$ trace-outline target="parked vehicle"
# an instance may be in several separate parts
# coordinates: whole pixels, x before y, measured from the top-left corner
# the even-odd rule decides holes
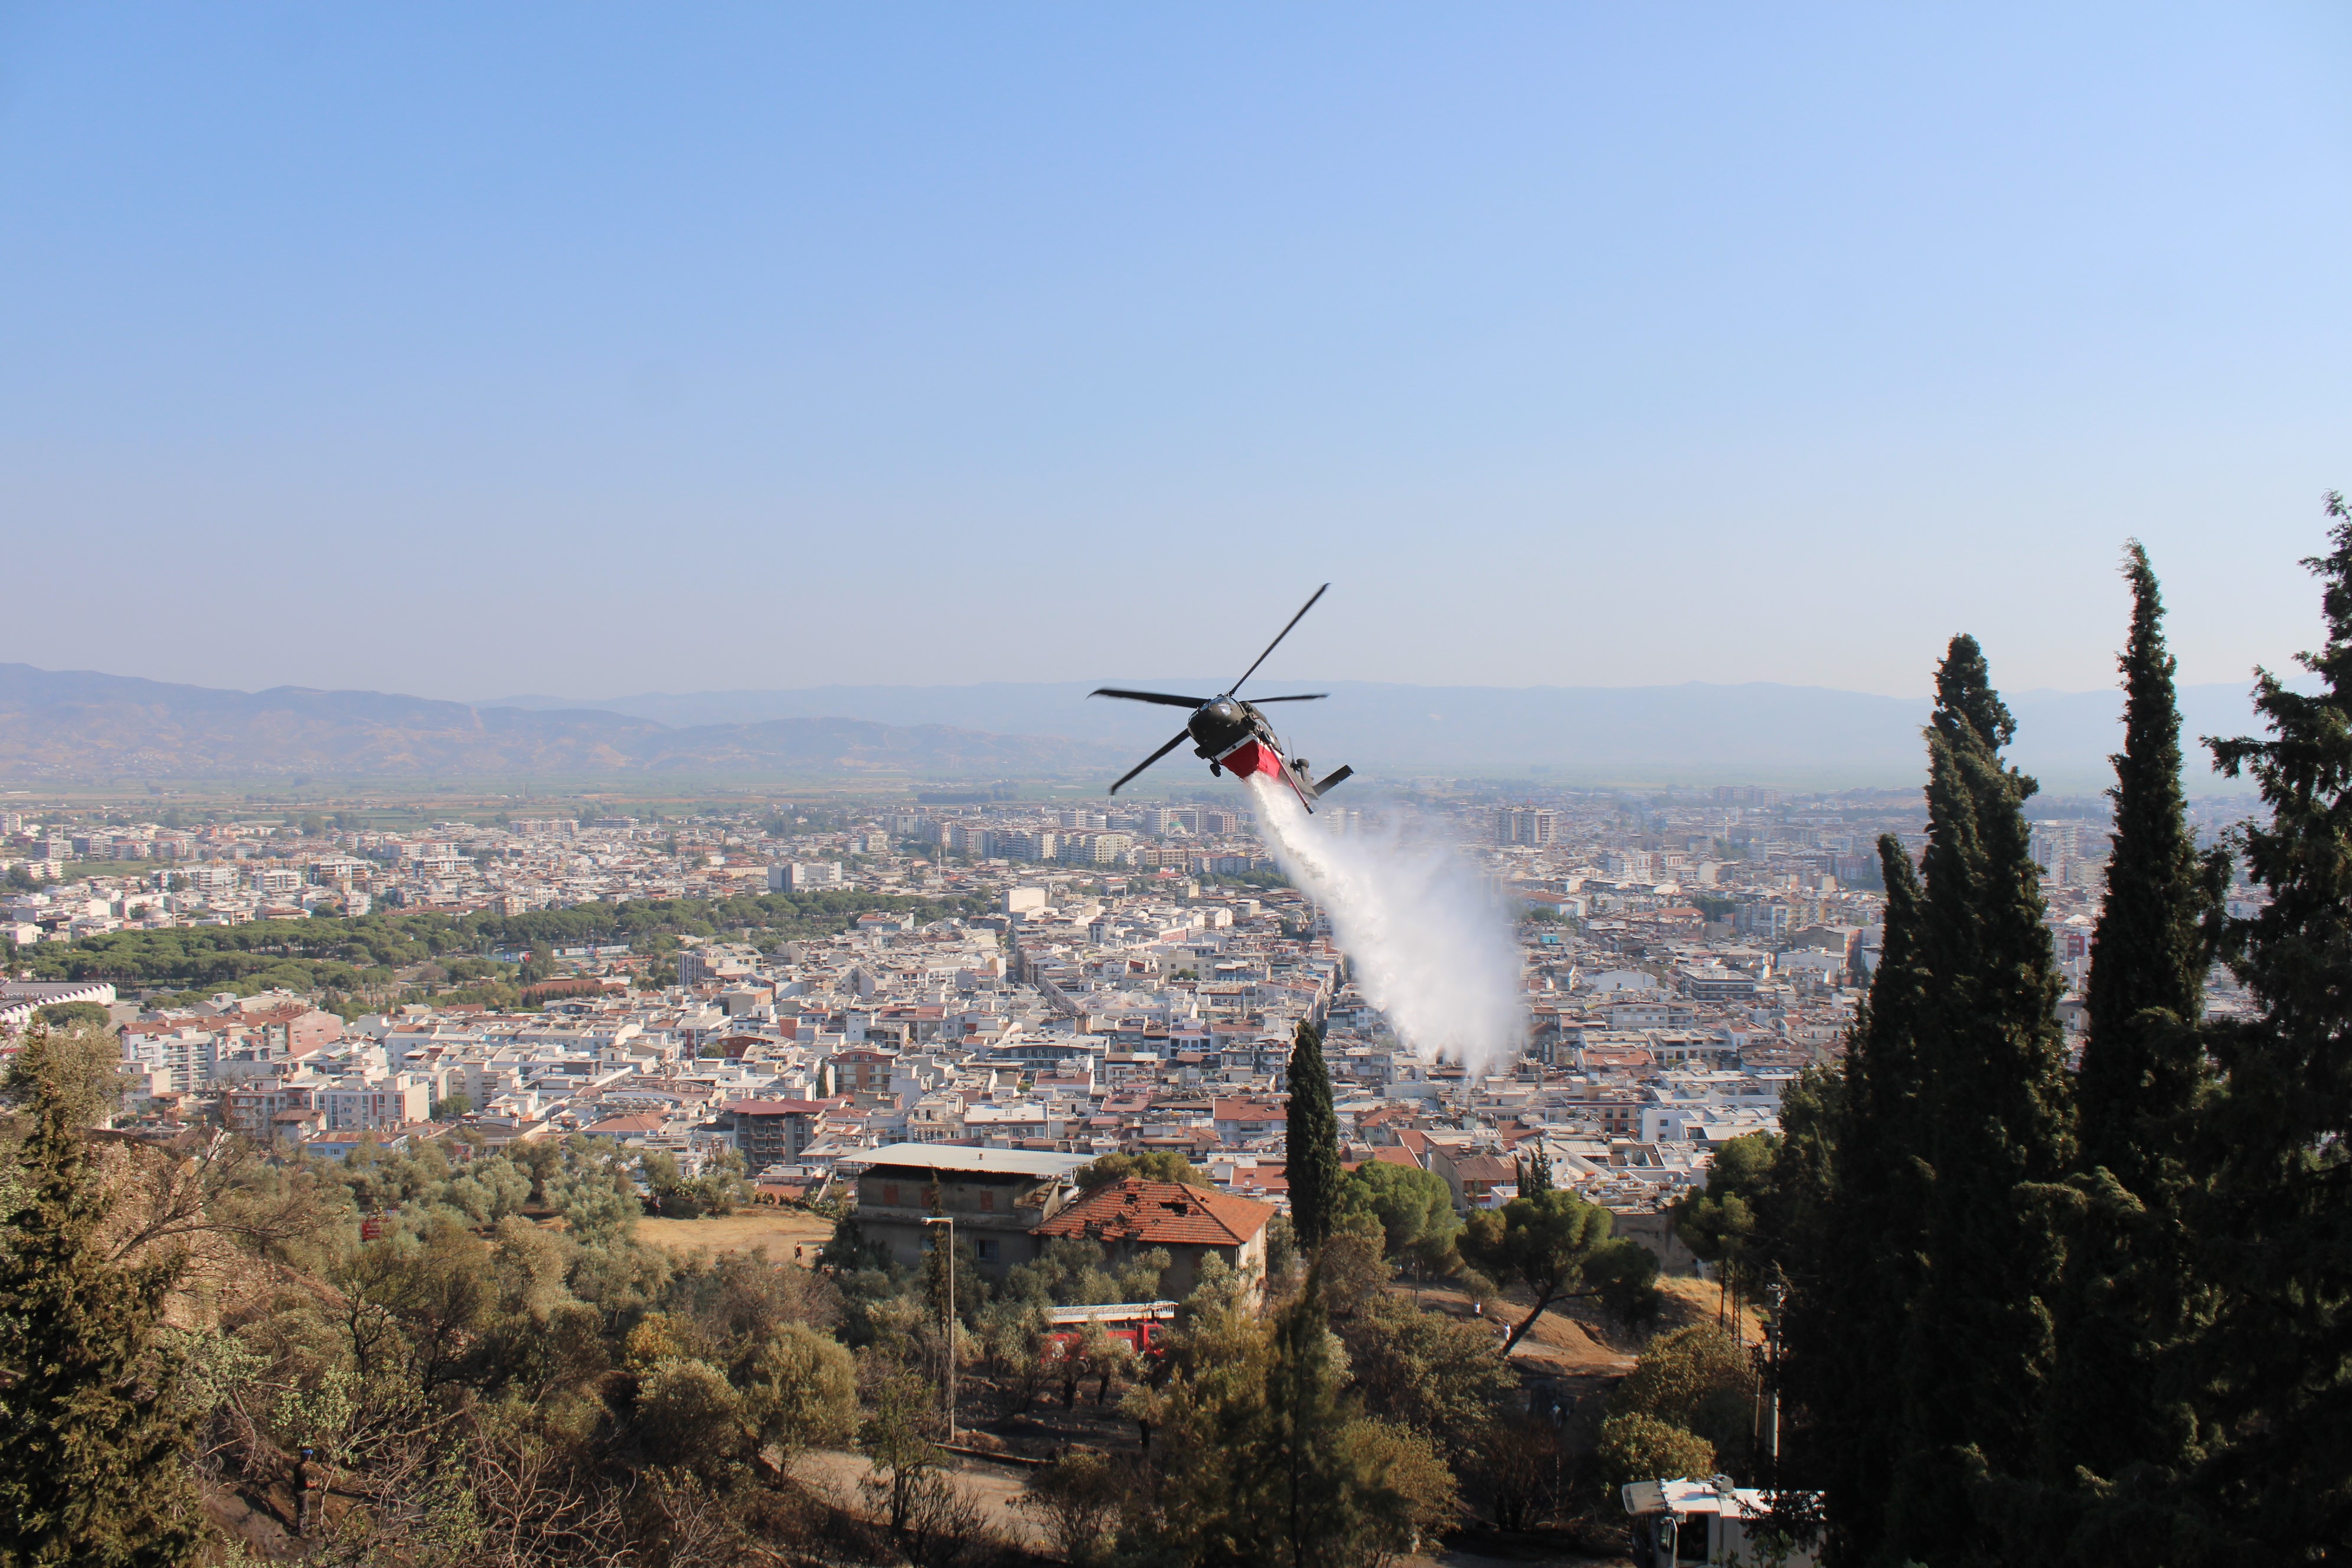
[[[1705,1480],[1670,1479],[1629,1483],[1621,1489],[1621,1501],[1633,1521],[1633,1560],[1640,1568],[1675,1568],[1678,1564],[1722,1565],[1726,1568],[1816,1568],[1819,1559],[1813,1547],[1795,1543],[1774,1518],[1774,1496],[1756,1489],[1737,1489],[1730,1477],[1718,1475]]]
[[[1150,1359],[1164,1353],[1164,1342],[1179,1307],[1172,1300],[1147,1302],[1110,1303],[1052,1308],[1048,1312],[1050,1339],[1055,1345],[1068,1350],[1077,1347],[1086,1322],[1097,1322],[1114,1339],[1125,1342],[1139,1358]]]

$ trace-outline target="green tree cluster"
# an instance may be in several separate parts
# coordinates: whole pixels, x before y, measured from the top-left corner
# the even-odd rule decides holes
[[[1205,1187],[1214,1186],[1212,1177],[1194,1167],[1181,1151],[1153,1150],[1133,1154],[1115,1152],[1097,1158],[1075,1173],[1075,1180],[1082,1192],[1091,1193],[1130,1177]]]
[[[562,946],[623,945],[649,954],[682,935],[712,936],[750,929],[763,941],[801,940],[839,934],[862,913],[887,910],[926,922],[965,912],[964,904],[847,890],[741,896],[722,900],[641,900],[590,903],[505,916],[487,912],[460,916],[383,910],[364,915],[110,932],[26,950],[26,964],[34,979],[104,981],[144,987],[176,987],[203,994],[229,989],[247,995],[275,987],[306,991],[346,992],[392,984],[398,969],[429,961],[446,961],[449,978],[488,980],[507,973],[480,957],[490,951],[551,952]]]
[[[1446,1271],[1463,1225],[1453,1207],[1452,1192],[1441,1176],[1418,1167],[1370,1159],[1347,1174],[1339,1191],[1338,1208],[1342,1216],[1364,1215],[1379,1225],[1387,1258],[1434,1273]]]
[[[1457,1502],[1454,1479],[1433,1443],[1409,1426],[1365,1413],[1348,1389],[1346,1358],[1312,1279],[1307,1289],[1268,1319],[1249,1310],[1238,1280],[1211,1287],[1179,1337],[1165,1385],[1130,1397],[1154,1428],[1157,1458],[1123,1534],[1123,1543],[1144,1561],[1226,1565],[1360,1564],[1407,1552],[1450,1520]]]
[[[814,1507],[784,1468],[800,1447],[847,1439],[856,1394],[832,1282],[753,1253],[677,1261],[629,1237],[636,1199],[622,1162],[593,1139],[531,1144],[457,1163],[433,1142],[399,1152],[366,1145],[344,1162],[267,1163],[233,1139],[172,1154],[93,1138],[113,1092],[112,1042],[99,1031],[34,1031],[6,1079],[10,1158],[0,1188],[0,1405],[11,1440],[0,1447],[0,1562],[179,1564],[207,1550],[195,1500],[200,1451],[205,1484],[266,1497],[307,1447],[334,1484],[330,1513],[306,1521],[314,1549],[348,1561],[567,1563],[661,1554],[673,1530],[707,1541],[778,1530]],[[541,1228],[520,1212],[543,1203],[566,1216],[565,1229]]]
[[[656,1150],[643,1156],[642,1170],[658,1213],[667,1218],[695,1218],[706,1215],[728,1215],[750,1196],[746,1163],[740,1153],[727,1149],[707,1160],[701,1172],[691,1177],[685,1175],[675,1155]]]
[[[1783,1137],[1743,1152],[1681,1215],[1685,1234],[1738,1274],[1784,1279],[1789,1480],[1820,1488],[1830,1560],[1847,1563],[2167,1565],[2330,1559],[2352,1552],[2352,1207],[2342,1202],[2352,1140],[2352,510],[2331,496],[2332,550],[2308,563],[2322,581],[2326,647],[2304,658],[2320,689],[2301,693],[2261,671],[2255,699],[2269,735],[2212,743],[2219,767],[2254,779],[2268,814],[2240,836],[2246,868],[2269,895],[2247,919],[2222,918],[2227,861],[2198,848],[2186,819],[2178,706],[2157,577],[2137,543],[2125,562],[2135,610],[2123,654],[2125,744],[2115,759],[2114,837],[2090,968],[2080,1069],[2066,1073],[2052,960],[2023,809],[2032,784],[2000,760],[2014,729],[1972,640],[1957,637],[1940,670],[1928,742],[1928,847],[1919,868],[1890,838],[1880,846],[1888,905],[1880,961],[1840,1071],[1807,1075],[1783,1101]],[[2206,974],[2218,954],[2255,1001],[2251,1018],[2204,1017]]]

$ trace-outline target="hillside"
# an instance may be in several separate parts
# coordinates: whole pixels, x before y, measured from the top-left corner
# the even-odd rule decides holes
[[[1087,699],[1087,684],[1051,683],[652,694],[599,700],[524,696],[467,703],[375,692],[278,688],[254,693],[0,664],[0,778],[495,777],[499,776],[1117,775],[1169,733],[1168,710]],[[1919,777],[1925,700],[1766,683],[1637,688],[1439,688],[1300,679],[1280,687],[1331,692],[1330,700],[1278,713],[1285,737],[1323,768],[1349,762],[1371,783],[1378,769],[1544,778],[1553,782],[1767,783],[1813,788],[1910,784]],[[2021,730],[2011,756],[2053,792],[2101,788],[2121,736],[2117,692],[2011,694]],[[2232,686],[2189,686],[2180,691],[2191,794],[2221,790],[2195,738],[2252,729],[2245,690]],[[1132,679],[1128,683],[1173,690],[1209,689],[1204,680]],[[1152,775],[1152,785],[1202,781],[1179,763]]]
[[[938,723],[898,725],[857,719],[813,716],[677,726],[608,710],[524,709],[463,704],[385,693],[279,688],[252,694],[81,671],[58,672],[0,664],[0,776],[19,779],[89,777],[209,778],[339,775],[364,777],[623,774],[724,775],[899,773],[916,775],[1032,774],[1097,770],[1120,762],[1120,751],[1065,738],[998,734]]]

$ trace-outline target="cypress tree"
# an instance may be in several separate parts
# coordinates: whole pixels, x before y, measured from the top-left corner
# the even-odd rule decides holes
[[[2126,694],[2125,750],[2111,759],[2116,770],[2113,843],[2087,987],[2088,1034],[2076,1079],[2084,1167],[2105,1167],[2130,1193],[2143,1193],[2171,1157],[2180,1121],[2206,1080],[2203,1043],[2177,1026],[2196,1023],[2202,1015],[2205,974],[2213,956],[2209,923],[2222,865],[2200,858],[2185,817],[2173,660],[2165,644],[2159,588],[2142,545],[2128,544],[2126,571],[2135,601],[2129,640],[2119,662]]]
[[[1937,706],[1927,729],[1929,825],[1920,926],[1925,985],[1914,1034],[1923,1071],[1924,1155],[1934,1174],[1926,1213],[1923,1285],[1906,1332],[1901,1386],[1904,1427],[1887,1507],[1887,1551],[1942,1565],[1997,1561],[1976,1493],[1984,1473],[2021,1474],[2032,1463],[2051,1352],[2051,1300],[2059,1258],[2052,1208],[2032,1189],[2062,1180],[2072,1169],[2071,1110],[2055,1005],[2060,990],[2022,806],[2036,783],[2000,761],[2015,728],[1973,637],[1955,637],[1937,676]]]
[[[2041,1467],[2045,1487],[2071,1491],[2081,1474],[2109,1483],[2138,1465],[2170,1478],[2193,1458],[2199,1433],[2180,1361],[2209,1294],[2199,1280],[2183,1205],[2197,1177],[2187,1141],[2210,1078],[2200,1024],[2222,860],[2200,858],[2185,817],[2173,660],[2164,643],[2160,592],[2143,547],[2130,542],[2125,568],[2135,603],[2128,641],[2119,661],[2126,695],[2125,751],[2115,756],[2114,836],[2087,988],[2087,1034],[2076,1082],[2083,1172],[2074,1184]],[[2130,1547],[2107,1533],[2113,1509],[2100,1499],[2044,1494],[2018,1531],[2048,1545],[2062,1525],[2075,1540],[2077,1560],[2105,1564],[2128,1561]]]
[[[105,1196],[88,1151],[89,1076],[78,1037],[36,1030],[20,1051],[7,1081],[29,1126],[18,1151],[18,1184],[0,1230],[0,1564],[100,1563],[111,1568],[163,1568],[194,1560],[198,1538],[186,1469],[189,1418],[174,1407],[168,1378],[156,1363],[152,1342],[181,1264],[175,1257],[131,1268],[111,1262],[99,1235]]]
[[[1776,1155],[1771,1197],[1764,1211],[1767,1252],[1788,1279],[1782,1379],[1790,1400],[1790,1443],[1783,1475],[1789,1484],[1820,1491],[1831,1562],[1848,1563],[1872,1561],[1885,1537],[1885,1510],[1901,1433],[1900,1385],[1906,1331],[1919,1293],[1928,1185],[1923,1159],[1925,1082],[1916,1038],[1927,985],[1922,953],[1922,895],[1914,866],[1897,840],[1889,835],[1877,845],[1887,898],[1880,953],[1866,1004],[1850,1034],[1842,1071],[1810,1074],[1783,1103],[1784,1136]]]
[[[1328,1239],[1333,1226],[1342,1173],[1336,1115],[1319,1033],[1311,1023],[1300,1021],[1288,1063],[1286,1157],[1292,1221],[1299,1245],[1312,1250]]]
[[[2305,563],[2321,580],[2326,646],[2299,658],[2320,680],[2317,694],[2301,695],[2259,670],[2254,701],[2271,736],[2212,742],[2221,771],[2254,778],[2271,818],[2242,834],[2247,870],[2270,890],[2268,906],[2228,930],[2231,966],[2257,1001],[2258,1016],[2246,1026],[2209,1036],[2224,1080],[2212,1118],[2215,1205],[2199,1219],[2221,1298],[2206,1346],[2217,1431],[2200,1479],[2204,1497],[2262,1546],[2261,1561],[2334,1561],[2352,1551],[2352,906],[2346,869],[2352,862],[2352,511],[2339,494],[2328,497],[2332,550]]]

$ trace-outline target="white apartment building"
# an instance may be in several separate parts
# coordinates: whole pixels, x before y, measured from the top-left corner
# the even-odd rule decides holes
[[[312,1091],[312,1106],[321,1112],[325,1131],[382,1131],[430,1118],[433,1085],[425,1076],[403,1073],[383,1075],[344,1075]]]
[[[1055,858],[1059,847],[1060,836],[1053,830],[1002,829],[994,835],[994,851],[1003,858],[1029,861],[1049,861]]]
[[[187,1026],[169,1030],[142,1029],[135,1026],[126,1029],[121,1038],[122,1064],[139,1071],[162,1075],[174,1091],[192,1093],[204,1087],[209,1079],[220,1047],[220,1037],[211,1031]]]
[[[771,866],[768,869],[767,886],[771,892],[798,892],[842,887],[844,881],[841,864],[836,861],[818,863],[786,863]]]

